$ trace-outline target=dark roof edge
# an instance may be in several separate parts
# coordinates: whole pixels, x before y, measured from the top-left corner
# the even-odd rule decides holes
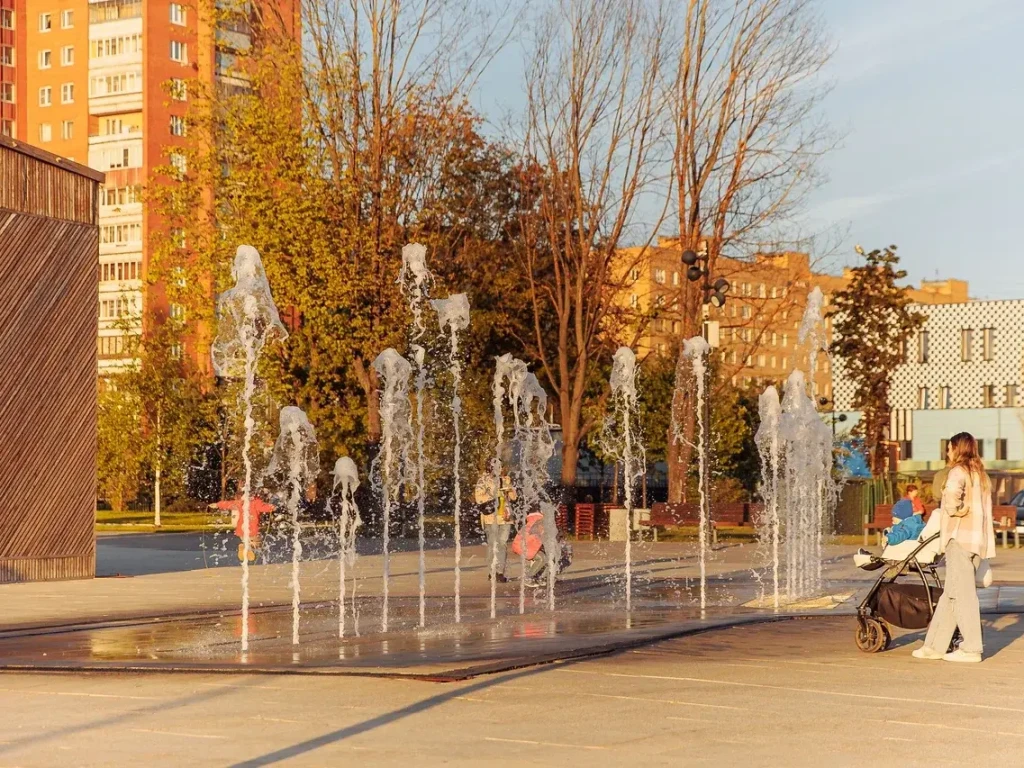
[[[24,142],[0,136],[0,146],[68,171],[91,179],[99,183],[103,183],[106,175],[89,167],[54,154]]]

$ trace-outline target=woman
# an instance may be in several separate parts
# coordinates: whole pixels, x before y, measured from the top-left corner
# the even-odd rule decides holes
[[[954,662],[981,662],[983,649],[980,611],[975,582],[976,572],[981,561],[996,556],[990,481],[979,455],[977,441],[969,433],[959,433],[950,440],[947,451],[948,473],[941,495],[940,545],[945,554],[946,576],[944,591],[928,629],[923,647],[912,652],[914,657],[924,659],[942,659]],[[945,653],[958,626],[964,640],[957,651]]]

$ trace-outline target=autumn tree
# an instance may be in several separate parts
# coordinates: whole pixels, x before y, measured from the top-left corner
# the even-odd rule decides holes
[[[139,491],[142,469],[142,451],[141,408],[136,394],[113,386],[101,380],[99,384],[97,420],[97,491],[99,496],[106,501],[115,512],[123,512],[129,502],[134,501]]]
[[[896,283],[908,276],[905,271],[897,269],[899,259],[895,244],[883,249],[864,254],[858,245],[857,251],[864,256],[865,263],[852,269],[852,278],[844,289],[834,294],[833,327],[835,336],[831,350],[839,359],[837,374],[849,378],[855,386],[852,406],[864,414],[855,430],[864,440],[872,471],[876,474],[886,471],[885,435],[890,423],[889,397],[893,374],[897,367],[906,361],[906,340],[922,326],[925,316],[911,307],[912,300],[907,290]]]
[[[618,300],[633,265],[622,263],[617,251],[636,223],[641,198],[657,184],[663,100],[660,90],[666,20],[659,4],[637,0],[554,0],[538,20],[536,37],[526,57],[526,113],[522,133],[521,210],[522,226],[516,249],[532,312],[533,330],[527,350],[539,363],[539,374],[554,393],[563,439],[561,482],[566,488],[575,486],[580,444],[598,421],[587,416],[589,400],[607,398],[607,384],[596,375],[611,353],[627,319]],[[648,244],[660,221],[645,222],[643,236]],[[645,248],[640,248],[633,260],[641,262]]]
[[[672,152],[675,221],[681,247],[706,253],[708,270],[718,278],[718,259],[725,254],[740,257],[783,250],[794,245],[795,219],[819,178],[816,163],[832,142],[817,114],[825,90],[819,75],[831,54],[812,0],[689,0],[669,34],[676,56],[666,73]],[[669,436],[670,501],[681,501],[693,445],[694,409],[692,398],[677,397],[674,421],[683,433]],[[682,340],[700,332],[702,295],[698,284],[686,284],[681,296]]]

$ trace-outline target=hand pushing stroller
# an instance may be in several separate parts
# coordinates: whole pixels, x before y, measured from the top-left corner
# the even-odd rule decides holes
[[[941,558],[939,525],[941,516],[933,514],[918,538],[886,546],[879,557],[862,550],[853,557],[857,566],[868,571],[884,569],[858,608],[856,636],[856,645],[863,652],[874,653],[886,650],[891,642],[890,625],[906,629],[923,629],[928,626],[944,587],[936,569]],[[958,629],[952,641],[950,651],[960,642],[960,634]]]

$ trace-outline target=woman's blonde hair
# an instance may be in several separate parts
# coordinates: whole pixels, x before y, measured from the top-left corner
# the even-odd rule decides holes
[[[979,453],[977,439],[969,433],[963,432],[955,435],[950,439],[949,444],[951,450],[950,467],[962,467],[972,476],[978,476],[984,488],[989,489],[990,481]]]

